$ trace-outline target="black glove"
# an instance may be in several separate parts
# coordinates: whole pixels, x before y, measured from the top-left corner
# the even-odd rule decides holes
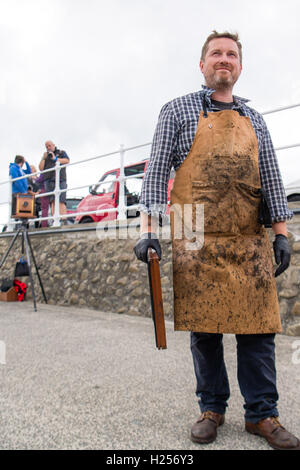
[[[142,261],[146,263],[148,262],[147,256],[148,248],[153,248],[156,252],[159,258],[160,261],[161,257],[161,248],[156,234],[152,233],[148,232],[150,233],[146,233],[142,234],[140,239],[137,243],[134,248],[134,252],[137,258]]]
[[[277,277],[278,276],[288,268],[290,263],[290,258],[291,256],[288,242],[287,237],[281,234],[277,234],[279,235],[276,235],[275,240],[273,243],[273,247],[275,258],[276,263],[280,265],[275,272],[275,277]]]

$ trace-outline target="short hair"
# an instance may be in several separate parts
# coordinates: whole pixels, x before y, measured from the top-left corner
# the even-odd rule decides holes
[[[242,64],[242,45],[239,39],[239,37],[238,33],[231,33],[227,31],[223,32],[224,33],[219,33],[215,30],[213,30],[213,31],[207,38],[202,48],[201,56],[201,60],[204,61],[208,48],[209,42],[214,39],[223,38],[227,38],[231,39],[236,42],[239,52],[240,61]]]
[[[20,155],[16,155],[15,157],[15,161],[13,161],[17,164],[24,163],[25,159],[24,157]]]

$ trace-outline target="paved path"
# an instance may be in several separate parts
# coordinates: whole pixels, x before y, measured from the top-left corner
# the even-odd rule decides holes
[[[189,334],[184,332],[174,332],[172,322],[167,322],[167,334],[168,350],[155,350],[152,319],[99,312],[90,310],[39,304],[38,311],[34,313],[32,302],[22,303],[10,303],[0,302],[0,344],[6,347],[6,364],[0,364],[0,449],[109,449],[114,450],[129,449],[180,450],[225,449],[270,449],[263,440],[244,431],[242,402],[236,378],[235,336],[226,334],[224,341],[232,395],[230,399],[225,425],[220,427],[217,442],[203,447],[192,443],[189,438],[190,427],[199,413],[197,401],[194,392],[195,386],[192,362],[189,347]],[[277,357],[278,385],[280,396],[279,409],[282,423],[296,434],[300,436],[300,364],[294,364],[292,360],[294,342],[300,339],[277,335]]]

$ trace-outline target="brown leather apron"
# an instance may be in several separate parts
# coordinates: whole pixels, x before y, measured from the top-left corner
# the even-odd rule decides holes
[[[173,257],[174,313],[175,330],[185,330],[214,333],[252,334],[281,332],[281,325],[270,243],[266,230],[258,221],[258,211],[260,199],[260,182],[257,138],[249,118],[240,116],[238,112],[231,110],[225,110],[218,112],[211,112],[206,119],[201,112],[195,137],[190,152],[176,173],[171,196],[171,225]],[[185,236],[185,227],[189,223],[183,207],[192,207],[192,220],[195,239],[200,238],[202,227],[196,227],[196,218],[197,208],[204,204],[204,244],[198,249],[190,249],[191,235]],[[178,239],[178,220],[183,236]]]

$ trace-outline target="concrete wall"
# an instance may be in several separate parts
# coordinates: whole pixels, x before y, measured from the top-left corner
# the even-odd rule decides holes
[[[103,311],[145,316],[151,316],[147,270],[146,265],[136,260],[132,249],[136,239],[127,237],[127,230],[121,229],[115,233],[116,239],[107,238],[112,233],[101,230],[85,232],[55,233],[51,234],[45,231],[43,236],[30,236],[31,242],[49,304],[82,306]],[[293,222],[289,224],[289,239],[292,250],[292,260],[290,268],[277,279],[278,294],[281,312],[284,333],[296,336],[300,335],[300,216],[295,216]],[[161,262],[161,271],[164,307],[166,318],[172,318],[173,304],[171,251],[171,243],[169,239],[161,240],[163,258]],[[19,260],[21,253],[21,241],[19,237],[0,271],[0,279],[7,278],[13,278],[15,263]],[[11,237],[0,237],[0,256],[2,257],[11,242]],[[38,302],[42,302],[43,298],[37,277],[35,276],[35,289]],[[137,236],[137,230],[133,228],[129,234],[132,237]],[[29,286],[27,300],[31,299],[31,290]],[[29,278],[20,279],[29,285]],[[272,231],[270,231],[270,242],[272,242]]]

